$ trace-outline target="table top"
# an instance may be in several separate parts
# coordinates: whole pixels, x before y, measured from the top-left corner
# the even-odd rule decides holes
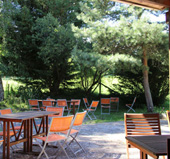
[[[167,139],[170,138],[170,135],[150,135],[148,136],[129,136],[125,138],[129,141],[129,142],[138,146],[137,148],[139,148],[139,147],[146,150],[147,151],[151,152],[152,153],[157,156],[166,155],[167,155]]]
[[[52,114],[58,115],[59,113],[60,112],[48,111],[28,111],[24,112],[14,113],[10,114],[0,115],[0,120],[3,121],[1,120],[10,121],[15,121],[22,122],[20,121],[31,119],[40,117],[50,115],[54,115]]]

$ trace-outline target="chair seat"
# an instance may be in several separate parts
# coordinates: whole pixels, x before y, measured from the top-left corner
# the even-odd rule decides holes
[[[13,136],[14,134],[14,132],[12,131],[10,131],[10,136]],[[1,136],[3,136],[3,132],[1,130],[0,135]],[[5,136],[7,136],[7,132],[6,131]]]
[[[88,111],[96,111],[93,109],[85,109]]]
[[[67,139],[65,138],[67,137],[56,134],[52,134],[48,136],[48,138],[47,142],[53,142],[63,140]],[[35,138],[39,139],[43,141],[46,141],[46,137],[47,139],[46,135],[45,137],[37,137]]]
[[[79,132],[79,131],[75,129],[71,129],[70,134],[71,135],[76,133]],[[68,131],[64,131],[61,133],[66,134],[68,133]]]
[[[110,108],[110,106],[103,106],[103,105],[100,107],[105,108]]]

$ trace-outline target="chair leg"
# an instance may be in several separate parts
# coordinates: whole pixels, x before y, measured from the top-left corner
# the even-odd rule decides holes
[[[38,157],[36,158],[39,159],[40,158],[43,153],[44,153],[47,159],[49,159],[49,158],[46,152],[45,153],[45,148],[47,143],[45,143],[43,147],[41,145],[38,141],[37,142],[42,150]]]
[[[92,119],[89,114],[89,112],[87,112],[87,116],[88,116],[91,121]]]
[[[70,159],[67,153],[64,148],[65,143],[66,144],[66,140],[62,146],[60,142],[58,142],[60,146],[64,152],[68,159]]]
[[[129,159],[129,146],[127,141],[126,142],[127,155],[127,159]]]

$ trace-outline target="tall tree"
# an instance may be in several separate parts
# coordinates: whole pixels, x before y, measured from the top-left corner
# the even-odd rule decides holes
[[[166,48],[166,43],[167,35],[164,31],[165,25],[155,23],[151,23],[148,19],[142,17],[143,11],[144,10],[136,8],[130,7],[129,10],[132,16],[128,17],[122,16],[119,21],[111,25],[101,11],[95,5],[100,6],[100,2],[93,0],[90,4],[94,6],[89,8],[88,3],[82,4],[81,8],[82,12],[77,17],[82,20],[87,24],[84,28],[73,27],[76,36],[82,36],[87,39],[90,39],[93,45],[93,50],[101,54],[113,54],[117,53],[124,54],[128,54],[136,58],[140,59],[142,63],[141,68],[143,75],[143,84],[148,113],[153,111],[153,104],[152,97],[149,84],[149,79],[148,74],[149,70],[148,63],[148,59],[152,59],[156,58],[157,60],[161,60],[166,52],[165,50],[161,50],[160,47],[162,44]],[[105,12],[109,10],[105,8]]]
[[[71,54],[75,41],[70,28],[71,23],[73,23],[77,26],[81,26],[81,21],[77,20],[76,17],[75,12],[79,12],[79,0],[56,0],[52,1],[46,0],[24,0],[26,1],[18,0],[10,0],[5,3],[12,4],[12,8],[10,11],[14,13],[10,15],[10,25],[6,24],[3,36],[4,42],[4,48],[3,52],[6,52],[2,56],[3,63],[9,68],[6,74],[19,77],[23,82],[36,86],[41,85],[42,88],[46,88],[50,90],[50,95],[59,94],[59,91],[62,84],[67,85],[68,84],[67,80],[71,78],[70,73],[72,66],[70,60]],[[4,2],[3,7],[3,15],[5,19],[8,11]]]

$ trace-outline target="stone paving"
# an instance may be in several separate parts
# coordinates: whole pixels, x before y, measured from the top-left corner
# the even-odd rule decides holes
[[[86,152],[86,154],[82,152],[78,153],[76,158],[74,155],[73,155],[71,151],[67,150],[68,153],[71,159],[76,159],[74,158],[81,159],[126,159],[126,147],[125,142],[124,127],[124,123],[123,121],[119,121],[117,122],[102,123],[83,125],[81,131],[81,132],[78,137],[78,140],[84,148]],[[46,151],[47,153],[50,157],[50,159],[66,159],[65,153],[61,152],[57,158],[55,154],[53,153],[57,152],[57,150],[56,148],[47,148]],[[37,158],[37,156],[22,154],[13,153],[10,158],[17,159],[33,159]],[[168,134],[170,133],[167,121],[165,120],[161,120],[161,126],[162,134]],[[139,159],[139,151],[136,149],[130,149],[130,159]],[[38,146],[34,146],[32,150],[39,151],[41,150]],[[73,149],[77,149],[76,144],[72,144]],[[45,159],[45,158],[44,154],[41,158],[41,159]],[[0,152],[2,155],[2,148],[1,146]],[[21,146],[23,145],[18,145]],[[1,155],[0,158],[2,157]]]

